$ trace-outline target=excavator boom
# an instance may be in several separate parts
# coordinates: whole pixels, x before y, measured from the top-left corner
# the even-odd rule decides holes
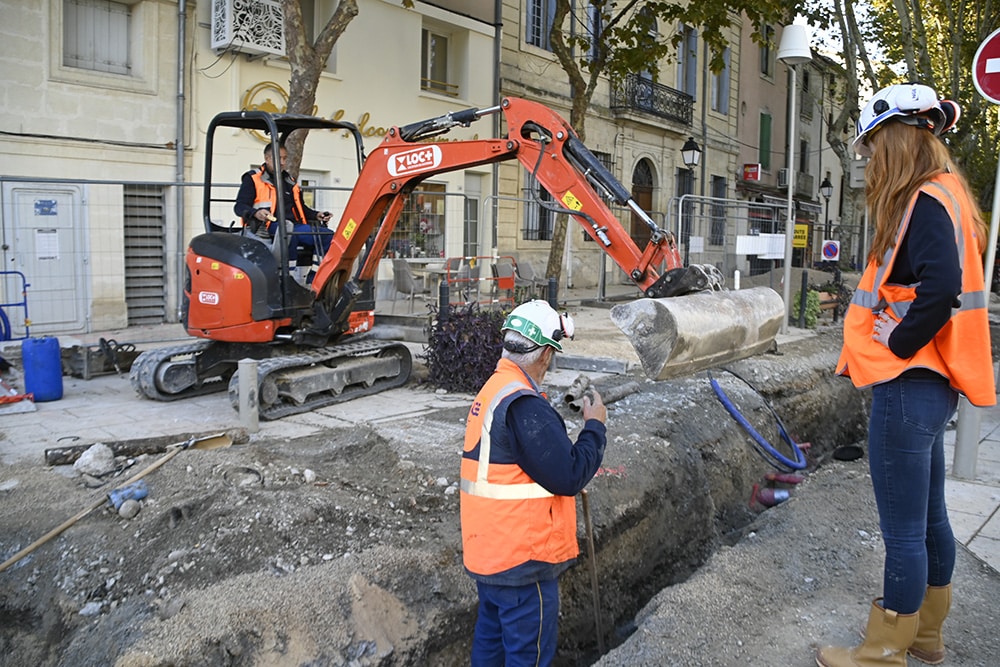
[[[721,274],[713,267],[683,266],[674,234],[658,226],[558,114],[540,103],[507,97],[499,105],[483,109],[465,109],[389,130],[380,145],[365,158],[360,134],[352,124],[310,117],[249,112],[222,113],[212,121],[206,141],[205,234],[193,238],[188,249],[185,324],[190,335],[206,340],[139,357],[133,365],[131,381],[139,393],[156,400],[171,400],[228,386],[236,406],[237,362],[246,357],[259,359],[258,391],[264,419],[294,414],[405,383],[412,363],[405,345],[370,341],[338,343],[345,334],[362,332],[370,323],[356,318],[365,286],[371,286],[408,197],[423,180],[438,174],[516,159],[553,198],[539,204],[572,218],[648,297],[615,307],[611,317],[633,342],[647,375],[657,380],[754,354],[771,345],[785,310],[779,295],[766,287],[732,293],[722,290]],[[228,126],[270,133],[274,150],[295,129],[334,129],[352,133],[357,147],[360,172],[311,285],[301,286],[289,276],[286,232],[281,224],[274,239],[260,239],[242,230],[221,230],[211,220],[211,155],[214,128]],[[501,138],[441,142],[428,139],[495,114],[502,115],[508,132]],[[649,241],[640,249],[605,202],[612,201],[649,226]]]

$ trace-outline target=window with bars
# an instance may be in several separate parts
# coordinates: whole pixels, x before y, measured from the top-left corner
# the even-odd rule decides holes
[[[132,13],[129,5],[108,0],[63,0],[63,65],[86,70],[127,75],[131,74],[130,48],[132,24]]]
[[[727,220],[726,213],[726,206],[722,201],[726,199],[727,189],[727,182],[725,177],[721,176],[712,176],[711,183],[711,195],[714,200],[710,207],[710,217],[711,215],[710,227],[709,244],[715,246],[724,246]]]
[[[525,240],[551,240],[553,229],[554,212],[537,201],[552,202],[553,198],[532,175],[526,175],[526,185],[523,196],[525,200],[524,219],[524,226],[521,237]]]
[[[526,31],[525,40],[528,44],[551,51],[549,36],[553,23],[555,11],[555,0],[527,0]]]

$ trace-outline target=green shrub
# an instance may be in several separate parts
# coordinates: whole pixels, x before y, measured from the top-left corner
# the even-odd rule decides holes
[[[807,294],[805,304],[805,324],[806,328],[815,328],[817,323],[820,312],[820,301],[818,292],[813,290],[807,290]],[[800,308],[801,290],[794,295],[790,322],[797,323],[799,319]]]

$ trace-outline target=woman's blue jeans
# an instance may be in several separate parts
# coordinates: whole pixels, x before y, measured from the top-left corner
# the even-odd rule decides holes
[[[943,377],[921,375],[917,377],[905,376],[873,387],[872,410],[869,428],[869,463],[886,553],[883,580],[884,607],[905,614],[916,612],[922,603],[927,586],[942,586],[950,584],[956,556],[956,549],[945,503],[945,466],[943,438],[947,423],[956,410],[958,395]]]

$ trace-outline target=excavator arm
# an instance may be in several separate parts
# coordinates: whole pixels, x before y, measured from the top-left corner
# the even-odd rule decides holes
[[[347,318],[360,291],[359,283],[373,279],[407,197],[421,181],[438,174],[517,159],[554,198],[547,205],[574,218],[649,298],[665,297],[708,288],[710,279],[704,270],[683,267],[673,234],[660,228],[582,142],[562,117],[541,103],[507,97],[498,106],[485,109],[469,109],[405,126],[391,128],[380,146],[367,157],[336,231],[330,248],[320,265],[312,285],[320,299],[332,301],[330,319],[335,333],[345,330]],[[467,126],[481,118],[500,113],[507,123],[507,138],[446,142],[425,141],[458,125]],[[606,198],[629,210],[650,227],[650,239],[645,248],[640,249],[608,207]],[[353,279],[349,275],[366,245],[368,250]]]

